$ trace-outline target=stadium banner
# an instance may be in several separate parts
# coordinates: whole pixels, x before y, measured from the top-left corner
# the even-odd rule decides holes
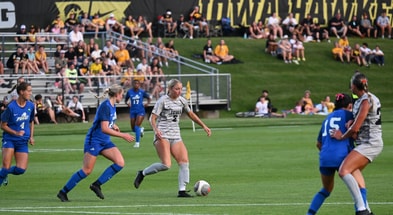
[[[393,1],[389,0],[290,0],[286,1],[280,0],[176,0],[133,0],[129,1],[121,0],[83,0],[75,1],[53,0],[2,0],[0,3],[0,31],[5,32],[10,32],[15,31],[23,24],[28,26],[33,25],[43,28],[49,26],[58,14],[64,21],[72,11],[79,15],[85,11],[92,15],[97,12],[104,19],[108,17],[112,12],[119,21],[129,15],[135,17],[142,15],[154,23],[157,21],[157,17],[161,15],[168,9],[172,10],[175,20],[182,14],[187,16],[195,5],[200,6],[200,12],[209,20],[220,20],[224,17],[228,17],[231,21],[232,27],[247,26],[254,21],[262,20],[266,22],[267,18],[275,11],[281,18],[285,18],[289,12],[293,13],[295,18],[300,21],[309,14],[314,17],[314,21],[319,23],[323,26],[327,25],[329,19],[337,13],[341,13],[344,19],[348,21],[355,15],[360,16],[364,13],[368,13],[371,20],[375,20],[383,11],[387,12],[387,16],[392,20],[393,10]]]

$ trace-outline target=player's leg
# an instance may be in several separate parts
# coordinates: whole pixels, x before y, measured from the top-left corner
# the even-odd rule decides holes
[[[2,185],[6,185],[8,184],[8,180],[7,178],[12,161],[12,157],[14,153],[14,148],[9,148],[3,147],[2,150],[2,168],[0,171],[0,186]]]
[[[178,183],[178,188],[179,192],[178,193],[178,197],[192,197],[187,193],[186,192],[186,187],[190,180],[189,179],[189,174],[190,176],[189,169],[189,164],[188,153],[187,149],[184,144],[182,140],[171,145],[171,152],[173,156],[177,162],[179,166]]]
[[[360,170],[356,170],[356,171],[352,173],[352,174],[356,180],[359,186],[362,197],[366,208],[371,212],[371,210],[368,204],[367,197],[367,191],[364,178]]]
[[[308,210],[307,215],[312,215],[316,214],[319,209],[322,205],[326,198],[328,198],[334,187],[334,175],[335,169],[333,168],[325,168],[321,167],[320,169],[321,175],[321,179],[323,186],[320,191],[317,192],[314,197],[312,201]]]
[[[141,128],[142,130],[141,125],[144,119],[144,115],[137,115],[135,120],[134,118],[135,123],[134,121],[135,127],[134,125],[135,139],[136,137],[134,148],[139,148],[140,140],[140,139],[142,135]]]

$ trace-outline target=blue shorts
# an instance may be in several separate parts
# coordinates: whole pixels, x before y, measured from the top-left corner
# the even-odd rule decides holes
[[[145,116],[145,112],[130,112],[130,119],[137,118],[139,116]]]
[[[3,138],[2,143],[2,148],[13,148],[14,150],[14,152],[21,152],[28,153],[28,141],[22,141],[4,140]]]
[[[337,170],[338,172],[339,167],[320,167],[320,172],[322,175],[329,176],[334,175]]]
[[[98,156],[101,152],[101,151],[115,147],[117,146],[112,142],[110,141],[108,142],[103,144],[97,143],[92,143],[84,144],[84,153],[88,152],[90,154],[94,156]]]

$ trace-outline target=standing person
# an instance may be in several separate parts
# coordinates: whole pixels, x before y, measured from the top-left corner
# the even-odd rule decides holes
[[[358,96],[353,108],[353,114],[355,118],[353,123],[346,132],[335,130],[332,135],[332,136],[338,140],[346,139],[352,137],[356,140],[357,147],[349,153],[349,154],[344,160],[339,170],[339,175],[347,186],[355,202],[356,210],[356,215],[367,215],[372,214],[367,204],[366,205],[362,196],[362,192],[357,183],[354,174],[355,171],[362,170],[382,152],[383,146],[381,120],[381,105],[379,99],[373,94],[368,91],[368,82],[366,76],[361,73],[355,74],[351,80],[351,91]]]
[[[171,154],[179,165],[178,186],[178,197],[193,197],[186,192],[186,186],[189,182],[189,162],[187,149],[180,135],[179,120],[183,111],[185,111],[191,119],[202,127],[207,134],[207,136],[211,136],[211,131],[200,119],[197,115],[193,113],[189,107],[186,99],[180,96],[182,92],[182,84],[179,80],[173,79],[168,82],[168,94],[161,97],[154,106],[150,119],[150,123],[155,134],[154,140],[153,142],[161,162],[154,163],[137,173],[134,183],[135,188],[139,188],[139,187],[145,176],[168,170],[171,166]]]
[[[139,148],[140,144],[140,137],[143,137],[144,131],[144,129],[141,125],[144,119],[145,115],[145,108],[149,104],[151,100],[150,95],[140,88],[141,82],[138,80],[133,79],[133,88],[129,89],[127,93],[125,98],[125,102],[130,108],[130,123],[132,131],[136,133],[135,134],[136,141],[134,145],[134,148]],[[147,103],[143,105],[143,101],[145,97],[147,99]],[[128,100],[130,100],[130,103],[128,103]]]
[[[92,126],[87,133],[84,145],[84,150],[83,167],[72,175],[69,180],[62,189],[58,192],[57,197],[63,202],[69,202],[67,193],[73,189],[77,184],[91,173],[94,167],[98,155],[100,154],[114,163],[108,167],[95,182],[90,185],[90,189],[101,199],[105,199],[101,191],[101,186],[105,183],[121,170],[124,166],[124,160],[122,154],[114,143],[110,140],[110,136],[114,136],[122,138],[128,142],[134,141],[134,137],[127,133],[121,133],[119,127],[114,123],[117,117],[116,112],[116,103],[118,103],[122,100],[123,94],[123,88],[120,86],[115,84],[104,91],[104,95],[108,94],[109,98],[101,103],[97,109],[97,114],[96,115]]]
[[[35,115],[34,105],[30,100],[32,93],[32,89],[31,85],[25,82],[21,82],[17,87],[18,98],[10,102],[1,116],[1,129],[3,130],[2,151],[2,168],[0,171],[0,185],[8,185],[8,174],[19,175],[23,174],[26,171],[28,163],[28,143],[34,146],[34,113]],[[16,166],[11,166],[13,157],[15,157]]]
[[[321,179],[323,187],[321,190],[316,193],[309,207],[307,215],[315,215],[327,197],[329,197],[334,187],[334,182],[335,172],[339,170],[341,163],[354,147],[353,143],[353,139],[349,138],[340,141],[333,138],[329,135],[329,132],[335,129],[340,129],[343,133],[347,131],[346,123],[353,121],[353,116],[351,112],[352,106],[352,97],[349,95],[340,93],[336,95],[334,112],[328,115],[323,122],[319,132],[316,145],[319,151],[319,158]],[[360,185],[364,186],[364,180],[360,171],[356,169],[354,176]]]

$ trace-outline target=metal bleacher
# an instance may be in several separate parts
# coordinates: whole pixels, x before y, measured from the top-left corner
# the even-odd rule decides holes
[[[223,109],[230,110],[231,92],[231,79],[230,74],[220,74],[218,70],[203,63],[191,60],[182,56],[170,59],[171,68],[175,71],[170,74],[165,74],[165,80],[176,78],[182,81],[184,87],[183,92],[186,93],[186,86],[188,81],[191,86],[191,100],[195,111],[210,109],[214,110],[219,109]],[[45,98],[50,98],[54,99],[58,93],[63,94],[63,98],[71,98],[74,94],[67,94],[60,88],[54,85],[56,79],[61,78],[53,72],[51,74],[37,75],[23,75],[28,82],[33,86],[33,95],[40,94]],[[95,113],[95,110],[101,101],[96,97],[102,95],[103,90],[97,86],[90,88],[86,86],[84,92],[78,95],[83,105],[91,109],[90,113]],[[1,59],[5,65],[9,55],[15,51],[16,42],[13,40],[16,34],[0,32],[1,55]],[[54,59],[53,54],[56,49],[56,43],[52,42],[38,42],[33,45],[44,45],[48,56],[48,62],[50,71],[54,71]],[[133,46],[148,52],[148,44],[141,41],[134,41],[126,36],[123,36],[121,39],[128,42],[129,46]],[[0,75],[0,78],[7,82],[11,81],[15,84],[17,78],[23,74],[13,74],[13,70],[9,69],[5,69],[5,74]],[[115,43],[121,36],[115,32],[111,32],[110,37],[103,32],[101,44],[105,44],[105,39],[110,39]],[[0,99],[8,95],[9,88],[4,88],[0,87]],[[162,81],[162,86],[163,90],[160,94],[166,93],[166,81]],[[160,50],[154,55],[164,55],[166,51]],[[127,107],[123,101],[118,107],[123,108]],[[156,103],[154,98],[150,105],[151,107]],[[48,35],[55,38],[58,35]],[[114,77],[118,81],[121,77]]]

